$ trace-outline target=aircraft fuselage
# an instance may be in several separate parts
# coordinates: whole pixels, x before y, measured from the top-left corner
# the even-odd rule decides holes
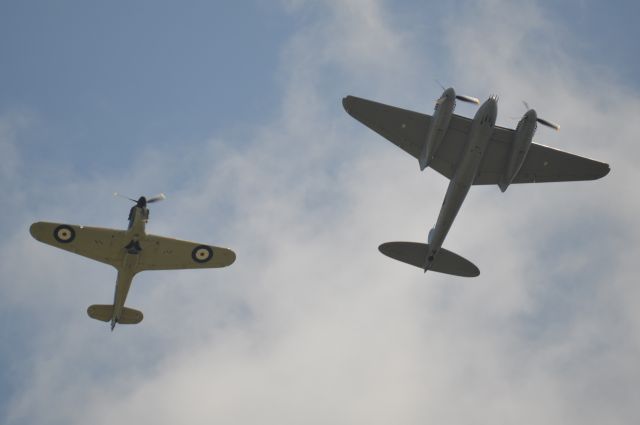
[[[113,330],[121,315],[133,278],[137,272],[137,266],[141,249],[139,242],[146,235],[145,228],[149,213],[148,208],[139,203],[131,208],[129,216],[129,224],[127,232],[127,236],[130,241],[126,247],[121,266],[117,268],[118,271],[114,296],[114,304],[113,315],[111,321],[111,329]]]
[[[429,234],[428,238],[429,250],[426,261],[425,272],[430,268],[449,231],[454,220],[469,190],[475,179],[484,154],[491,138],[497,115],[497,98],[491,97],[480,107],[473,118],[471,130],[466,147],[461,156],[454,176],[450,181],[436,224]]]

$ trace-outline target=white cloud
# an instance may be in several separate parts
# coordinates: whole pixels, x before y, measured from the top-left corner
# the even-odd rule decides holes
[[[423,85],[424,71],[433,66],[425,61],[443,53],[417,50],[409,28],[395,29],[385,17],[393,12],[387,3],[357,1],[314,4],[290,1],[293,14],[311,13],[310,24],[295,34],[283,52],[283,102],[278,120],[254,131],[254,139],[247,147],[231,148],[228,141],[212,140],[204,152],[186,152],[180,159],[159,153],[130,174],[67,184],[24,219],[26,225],[2,245],[3,298],[37,323],[32,353],[19,361],[29,377],[9,407],[8,422],[107,423],[119,420],[165,423],[428,423],[634,423],[639,374],[635,365],[640,346],[634,267],[639,237],[635,219],[640,208],[634,193],[639,171],[633,160],[638,152],[631,122],[640,108],[639,98],[621,96],[623,89],[580,70],[580,79],[572,79],[579,64],[564,50],[536,47],[537,34],[552,39],[555,27],[535,5],[512,6],[508,1],[469,2],[446,31],[456,84],[479,91],[491,85],[502,94],[501,115],[518,114],[521,95],[564,128],[556,135],[541,128],[537,136],[542,142],[612,162],[613,172],[599,182],[511,187],[504,196],[495,188],[474,188],[444,245],[477,263],[483,274],[473,281],[417,271],[380,255],[375,247],[386,240],[424,240],[437,215],[447,182],[431,170],[419,174],[416,162],[346,115],[338,102],[351,83],[379,98]],[[30,219],[96,220],[90,224],[124,224],[125,205],[77,197],[86,193],[107,193],[134,180],[133,196],[151,186],[176,188],[163,205],[154,206],[149,231],[225,245],[238,251],[238,262],[226,270],[149,273],[138,275],[127,304],[143,309],[146,321],[135,327],[119,326],[113,335],[83,315],[87,304],[110,300],[114,271],[34,243],[25,230]],[[544,55],[570,58],[552,66],[538,60]],[[41,182],[30,182],[29,195],[39,195]],[[414,93],[409,105],[425,97]]]

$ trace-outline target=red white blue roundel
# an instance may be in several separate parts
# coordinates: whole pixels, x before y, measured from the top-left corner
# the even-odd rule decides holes
[[[71,227],[67,225],[60,225],[54,229],[53,235],[56,240],[61,243],[67,243],[72,242],[75,238],[75,230]]]
[[[203,245],[201,245],[194,248],[192,252],[192,258],[195,262],[200,263],[205,263],[209,261],[213,256],[213,251],[211,247]]]

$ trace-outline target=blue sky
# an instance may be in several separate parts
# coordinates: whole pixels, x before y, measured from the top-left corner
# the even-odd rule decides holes
[[[3,2],[0,7],[0,187],[4,193],[0,251],[0,419],[4,424],[113,422],[122,419],[161,423],[436,423],[636,423],[639,389],[640,319],[635,269],[640,248],[636,117],[640,111],[636,3],[467,1],[441,2],[363,0],[255,2]],[[503,195],[494,187],[473,188],[444,246],[478,264],[482,275],[473,281],[421,273],[379,255],[377,245],[390,240],[422,241],[435,221],[447,182],[430,169],[420,173],[414,160],[349,117],[340,106],[341,97],[352,94],[430,113],[440,90],[435,80],[480,98],[499,93],[499,125],[514,125],[525,98],[544,117],[563,125],[560,133],[539,129],[535,141],[611,163],[612,173],[597,182],[513,186]],[[152,208],[148,232],[230,247],[238,253],[238,263],[224,270],[144,273],[137,276],[126,304],[143,311],[146,319],[138,326],[119,326],[115,332],[86,316],[86,306],[112,300],[115,272],[107,267],[37,243],[27,234],[30,222],[44,220],[124,228],[129,204],[110,195],[115,191],[134,196],[167,192],[168,200]],[[473,107],[460,104],[456,112],[471,117]]]
[[[220,127],[245,127],[248,120],[255,124],[269,120],[268,111],[277,100],[276,71],[279,59],[278,48],[295,25],[295,21],[264,1],[246,4],[195,2],[185,5],[176,2],[94,3],[70,2],[32,2],[5,4],[2,22],[2,52],[5,59],[2,73],[3,109],[23,108],[35,114],[41,127],[37,148],[44,149],[48,156],[61,160],[72,159],[66,152],[83,150],[82,161],[75,160],[68,164],[86,172],[86,165],[101,172],[113,169],[113,163],[122,158],[129,158],[151,141],[164,145],[201,140]]]
[[[145,146],[170,146],[179,143],[197,143],[214,133],[235,135],[240,141],[247,131],[274,118],[282,86],[281,54],[288,37],[326,12],[316,5],[300,13],[288,13],[280,4],[263,1],[215,4],[207,1],[181,2],[61,2],[6,2],[0,19],[2,40],[1,111],[23,110],[35,115],[36,125],[26,146],[47,155],[39,155],[60,161],[83,172],[107,172],[121,166],[130,167],[135,165],[126,160]],[[639,7],[632,2],[616,6],[587,2],[543,2],[541,9],[545,17],[563,30],[564,39],[550,39],[541,34],[541,41],[563,44],[586,62],[613,72],[612,76],[637,91],[636,75],[640,72],[634,40],[640,35],[633,22]],[[425,43],[438,53],[440,80],[445,80],[449,57],[438,38],[444,25],[455,26],[455,10],[465,5],[459,1],[425,7],[421,2],[398,2],[389,18],[393,27],[410,28],[416,45]],[[82,156],[68,155],[69,151],[78,152]]]

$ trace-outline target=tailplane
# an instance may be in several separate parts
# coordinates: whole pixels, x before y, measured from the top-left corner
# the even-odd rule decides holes
[[[443,248],[439,249],[431,265],[427,267],[427,257],[429,250],[429,244],[410,242],[388,242],[379,246],[380,252],[387,256],[397,260],[420,268],[426,271],[430,270],[442,273],[465,277],[477,277],[480,273],[479,269],[472,263],[459,255],[447,250]]]
[[[89,316],[94,319],[106,322],[112,321],[113,317],[114,307],[113,305],[92,305],[86,310]],[[139,323],[143,320],[143,316],[142,312],[131,308],[123,307],[119,317],[112,323],[129,324],[135,324]]]
[[[102,321],[107,322],[111,320],[113,315],[113,305],[91,305],[87,310],[88,315],[92,318],[98,320]]]

